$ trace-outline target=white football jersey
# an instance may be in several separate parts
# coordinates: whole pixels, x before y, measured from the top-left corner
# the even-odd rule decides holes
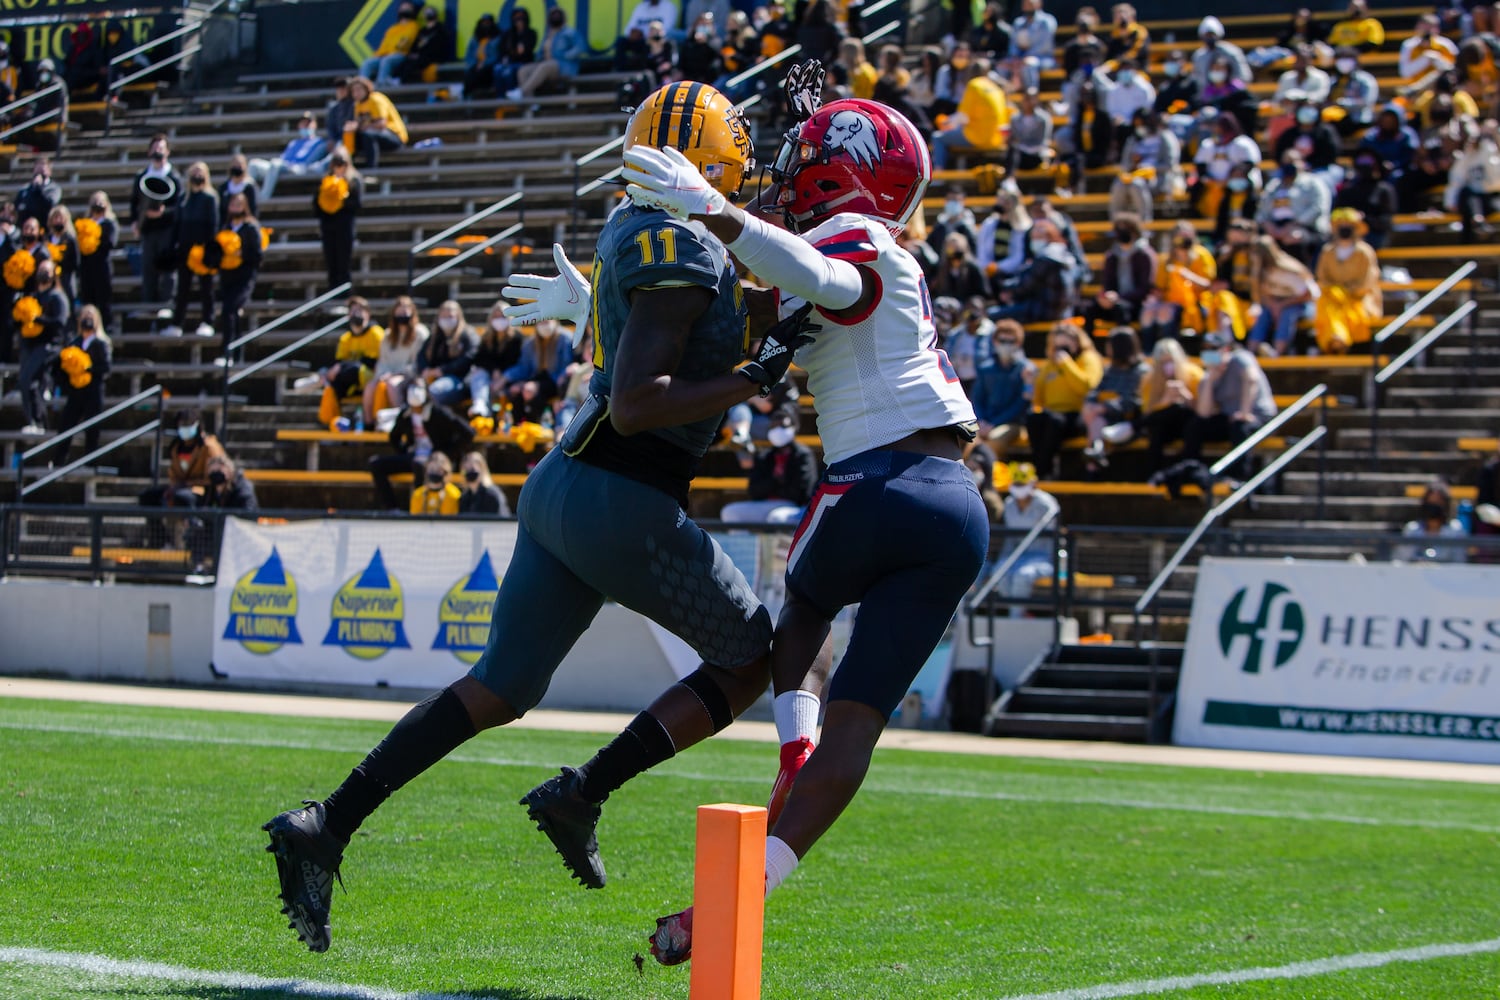
[[[899,440],[917,431],[975,420],[974,410],[937,338],[930,294],[918,262],[896,242],[884,225],[857,214],[847,213],[834,216],[802,236],[825,255],[868,268],[877,276],[876,301],[862,317],[838,319],[816,308],[812,317],[822,328],[812,344],[799,349],[794,361],[807,372],[827,465]],[[799,298],[781,302],[783,317],[802,304]]]

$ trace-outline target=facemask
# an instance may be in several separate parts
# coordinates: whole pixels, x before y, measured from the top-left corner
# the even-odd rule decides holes
[[[185,441],[190,441],[196,438],[198,434],[198,424],[194,423],[179,426],[178,431],[178,437]]]
[[[1335,60],[1336,70],[1343,75],[1348,75],[1353,73],[1357,67],[1357,61],[1353,59],[1345,58]]]
[[[303,127],[299,129],[299,136],[304,139],[309,139],[314,138],[316,134],[316,130],[311,127]]]
[[[0,69],[8,68],[9,64],[9,59],[0,59]]]
[[[995,348],[997,358],[1004,364],[1009,365],[1015,358],[1017,351],[1017,345],[1008,342],[997,344]]]
[[[1111,347],[1111,360],[1120,363],[1125,363],[1131,360],[1133,353],[1129,346],[1123,347]]]
[[[90,319],[86,319],[81,322],[80,327],[82,330],[90,332],[94,331],[95,327],[94,321]]]
[[[1159,363],[1159,370],[1164,378],[1170,379],[1175,376],[1175,362],[1168,360],[1164,360]]]
[[[409,323],[412,318],[411,314],[402,314],[398,313],[393,315],[393,320],[395,324],[402,325]]]
[[[35,233],[23,233],[22,238],[25,243],[30,244],[36,243],[40,236]]]
[[[66,226],[61,222],[52,224],[51,228],[54,233],[64,233]]]
[[[1035,488],[1034,484],[1013,484],[1010,488],[1010,495],[1018,500],[1024,500],[1028,499],[1033,495]]]
[[[1181,73],[1182,64],[1176,60],[1163,64],[1163,74],[1169,78],[1177,78]]]
[[[1356,173],[1362,176],[1368,176],[1373,173],[1375,164],[1369,161],[1356,161],[1355,166]]]
[[[216,487],[224,485],[227,481],[227,477],[223,471],[215,470],[209,474],[209,482]]]
[[[1316,123],[1320,117],[1318,109],[1309,107],[1301,107],[1296,112],[1296,119],[1299,124],[1306,125],[1310,125]]]
[[[1441,521],[1446,520],[1446,510],[1443,505],[1435,503],[1424,503],[1421,505],[1422,517],[1423,520],[1434,520]]]
[[[164,162],[167,157],[165,152],[159,151],[154,151],[150,153],[150,159],[157,162]]]
[[[973,470],[972,474],[977,488],[983,489],[989,485],[989,478],[983,470]]]
[[[1134,130],[1136,137],[1144,139],[1148,134],[1148,129],[1143,126],[1137,126]]]
[[[965,69],[969,64],[971,60],[967,57],[956,56],[950,60],[951,64],[954,69]]]
[[[1285,181],[1291,181],[1295,180],[1298,174],[1298,169],[1296,166],[1286,165],[1279,168],[1279,176]]]
[[[1211,83],[1218,84],[1223,84],[1227,79],[1227,73],[1222,70],[1215,70],[1209,72],[1208,77]]]
[[[350,325],[354,328],[363,328],[368,322],[368,316],[360,312],[351,312],[349,315]]]
[[[37,74],[37,79],[39,83],[48,83],[52,78],[52,73],[44,71]]]
[[[795,435],[795,429],[789,426],[776,426],[768,429],[767,438],[772,447],[777,448],[785,447],[793,442]]]
[[[508,328],[508,320],[502,317],[495,317],[490,320],[490,325],[493,330],[497,332],[505,332]]]
[[[445,477],[441,472],[427,473],[427,481],[430,485],[435,486],[441,485],[444,481]]]
[[[1035,239],[1028,242],[1033,255],[1039,256],[1045,253],[1049,245],[1046,241]]]
[[[1222,358],[1222,351],[1215,349],[1206,349],[1201,352],[1201,361],[1205,367],[1214,367],[1218,365]]]
[[[1248,179],[1243,177],[1232,177],[1227,182],[1227,186],[1231,191],[1242,192],[1248,189],[1249,185]]]
[[[1334,231],[1338,239],[1353,239],[1355,231],[1354,227],[1350,226],[1340,226]]]
[[[468,483],[477,482],[480,477],[479,471],[475,469],[468,469],[464,471],[464,478]]]
[[[1135,76],[1134,71],[1128,70],[1123,70],[1119,72],[1117,82],[1121,85],[1127,86],[1133,83]]]
[[[952,216],[958,215],[963,212],[965,205],[964,201],[961,199],[951,199],[945,202],[945,215]]]
[[[438,327],[446,333],[450,333],[456,328],[457,324],[456,318],[447,316],[438,317]]]

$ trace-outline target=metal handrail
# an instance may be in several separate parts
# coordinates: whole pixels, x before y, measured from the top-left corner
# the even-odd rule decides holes
[[[522,203],[518,213],[520,223],[524,223],[524,191],[517,190],[486,207],[477,211],[433,236],[414,244],[408,252],[408,290],[418,284],[413,279],[415,259],[417,255],[449,238],[462,232],[476,223],[518,203]]]
[[[1377,345],[1383,343],[1413,319],[1420,315],[1450,289],[1478,268],[1477,262],[1471,260],[1465,263],[1440,283],[1415,302],[1372,337],[1372,342]]]
[[[108,64],[112,67],[145,52],[158,47],[163,43],[172,41],[179,37],[200,30],[209,17],[219,9],[227,0],[216,0],[210,6],[199,12],[199,20],[182,26],[112,58]]]
[[[51,438],[20,453],[18,460],[23,468],[25,460],[41,453],[55,446],[60,439],[78,434],[116,414],[132,407],[162,392],[164,387],[158,384],[137,394],[102,411],[98,414],[70,428],[59,432]]]
[[[63,89],[65,84],[60,81],[52,84],[40,90],[13,101],[0,108],[0,116],[4,116],[15,110],[40,100],[45,97]]]
[[[346,321],[340,318],[308,334],[262,359],[246,367],[233,372],[226,377],[226,385],[230,386],[234,385],[306,346],[344,326]]]
[[[891,21],[882,27],[862,37],[862,41],[866,44],[876,41],[888,34],[894,32],[900,25],[900,21]]]
[[[999,584],[1039,536],[1060,517],[1060,508],[1053,510],[1026,533],[1011,552],[991,574],[968,601],[965,610],[970,616]]]
[[[623,134],[614,138],[579,157],[575,162],[575,166],[580,168],[624,143],[625,138]]]
[[[414,288],[441,274],[474,256],[489,249],[496,244],[515,235],[523,230],[523,223],[517,222],[498,233],[452,257],[413,280],[410,287]]]
[[[1375,377],[1376,385],[1382,385],[1401,370],[1407,364],[1471,313],[1477,309],[1476,303],[1471,300],[1434,326],[1428,333],[1389,363]]]
[[[766,60],[728,79],[725,83],[725,89],[733,88],[744,82],[777,65],[802,51],[800,44],[793,44]]]
[[[107,88],[107,93],[112,93],[173,63],[181,61],[202,50],[202,44],[194,44],[130,74],[111,81]]]
[[[299,317],[323,304],[352,290],[352,284],[346,281],[322,294],[295,307],[263,325],[231,342],[226,349],[226,353],[238,350],[281,327],[293,319]]]
[[[22,498],[81,467],[89,464],[98,458],[146,434],[156,432],[161,424],[160,419],[154,419],[111,442],[100,447],[76,460],[50,472],[29,485],[20,486],[18,494]]]
[[[1222,473],[1267,438],[1275,430],[1279,428],[1326,393],[1328,385],[1320,383],[1260,427],[1245,440],[1228,452],[1210,467],[1210,472],[1216,476]]]
[[[63,113],[63,108],[56,108],[41,114],[33,116],[18,124],[10,127],[0,132],[0,139],[7,138],[12,135],[32,128],[41,123],[53,118],[60,118]]]

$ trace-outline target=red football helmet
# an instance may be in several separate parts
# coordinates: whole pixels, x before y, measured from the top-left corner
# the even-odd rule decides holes
[[[791,230],[802,233],[839,212],[852,212],[872,217],[899,231],[916,210],[932,174],[928,147],[916,128],[900,113],[881,103],[864,99],[841,99],[822,106],[812,116],[787,133],[770,172],[780,188],[779,200]]]

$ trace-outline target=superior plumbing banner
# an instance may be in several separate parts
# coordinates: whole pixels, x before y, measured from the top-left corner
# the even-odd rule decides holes
[[[1500,567],[1426,564],[1357,564],[1344,562],[1206,559],[1200,563],[1175,717],[1174,741],[1180,744],[1224,748],[1500,763]]]
[[[488,639],[493,602],[515,546],[516,522],[460,519],[365,521],[336,519],[265,525],[231,518],[226,523],[216,582],[213,657],[216,670],[228,676],[306,682],[432,687],[444,684],[478,659]],[[786,536],[727,533],[715,536],[767,603],[779,602]],[[665,631],[652,627],[661,652],[679,676],[698,666],[687,645]],[[537,617],[545,623],[549,609],[538,606]]]

